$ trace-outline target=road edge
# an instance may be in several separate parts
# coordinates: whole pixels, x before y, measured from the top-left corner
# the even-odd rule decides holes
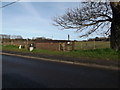
[[[26,56],[22,55],[15,54],[7,53],[2,53],[4,52],[0,53],[0,55],[4,55],[15,56],[26,58],[35,59],[45,61],[49,61],[62,63],[69,64],[71,64],[83,66],[97,68],[105,69],[114,70],[120,70],[120,68],[116,66],[110,66],[102,65],[94,64],[84,63],[78,62],[68,61],[57,59],[53,59],[43,58],[31,56],[24,55]]]

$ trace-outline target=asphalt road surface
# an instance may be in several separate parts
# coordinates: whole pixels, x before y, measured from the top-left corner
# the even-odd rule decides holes
[[[68,64],[53,62],[40,60],[24,58],[13,56],[2,55],[2,88],[118,88],[119,80],[118,75],[118,71],[103,69],[98,68],[88,67],[77,65]]]

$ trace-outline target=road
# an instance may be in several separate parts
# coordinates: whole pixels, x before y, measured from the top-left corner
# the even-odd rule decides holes
[[[112,70],[102,69],[98,68],[88,67],[77,65],[67,64],[55,62],[46,61],[33,59],[25,58],[14,56],[12,56],[2,55],[2,88],[118,88],[118,71]]]

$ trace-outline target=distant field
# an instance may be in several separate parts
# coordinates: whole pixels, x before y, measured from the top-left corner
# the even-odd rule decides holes
[[[94,49],[106,48],[110,48],[110,42],[108,41],[89,41],[85,42],[81,41],[83,42],[75,42],[75,50],[81,50]]]

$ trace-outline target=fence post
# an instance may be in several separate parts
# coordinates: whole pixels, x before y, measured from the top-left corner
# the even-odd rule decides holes
[[[59,51],[61,51],[61,43],[59,43]]]
[[[82,42],[81,44],[81,50],[82,48]]]
[[[96,44],[94,39],[94,50],[95,48],[96,50],[96,45],[95,44]]]
[[[72,44],[72,50],[75,50],[75,41],[73,41]]]

